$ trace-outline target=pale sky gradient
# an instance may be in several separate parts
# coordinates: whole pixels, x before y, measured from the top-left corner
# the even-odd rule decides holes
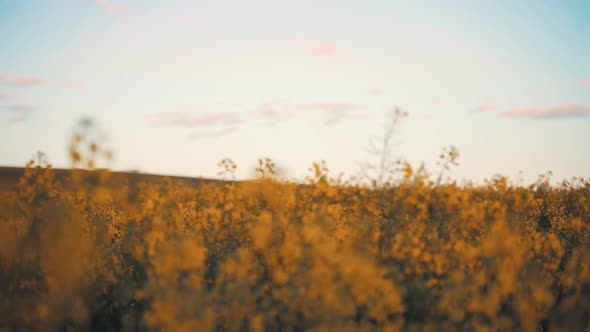
[[[550,169],[556,179],[590,176],[590,1],[306,1],[22,0],[0,0],[0,165],[21,166],[38,150],[44,151],[56,167],[68,167],[67,142],[78,117],[91,115],[108,134],[115,151],[114,169],[181,175],[215,177],[219,160],[228,156],[238,163],[238,178],[248,177],[257,158],[270,156],[297,178],[305,175],[312,161],[326,160],[333,173],[356,174],[357,163],[369,157],[363,150],[370,136],[381,133],[389,112],[397,105],[410,114],[397,133],[395,153],[414,164],[424,161],[434,171],[436,158],[444,146],[455,145],[461,154],[454,178],[480,181],[499,173],[515,178],[520,170],[528,182]]]

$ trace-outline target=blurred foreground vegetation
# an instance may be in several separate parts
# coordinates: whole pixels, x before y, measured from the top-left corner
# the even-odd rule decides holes
[[[259,159],[259,180],[246,182],[204,182],[197,186],[169,179],[161,183],[143,182],[140,176],[115,189],[106,185],[111,175],[106,169],[86,173],[74,168],[67,189],[42,157],[28,164],[17,189],[0,193],[0,330],[65,331],[83,330],[104,331],[335,331],[457,331],[590,331],[590,181],[577,178],[554,187],[547,176],[528,186],[511,184],[507,178],[497,177],[482,185],[461,185],[401,162],[390,179],[378,185],[364,185],[352,179],[330,178],[326,164],[314,163],[306,184],[278,180],[273,174],[274,163],[269,159]],[[80,136],[70,148],[74,162],[84,162],[84,153],[95,160],[101,151],[97,145],[82,153],[76,144],[84,142]],[[229,159],[218,164],[224,176],[236,169]],[[440,159],[454,161],[456,150],[451,150]]]

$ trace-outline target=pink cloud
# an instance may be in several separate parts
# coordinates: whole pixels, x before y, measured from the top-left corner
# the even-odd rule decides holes
[[[352,55],[352,61],[361,65],[370,66],[374,66],[378,64],[375,61],[375,60],[368,56],[360,55]]]
[[[582,78],[581,80],[581,83],[583,86],[590,87],[590,77],[586,78]]]
[[[19,112],[18,113],[14,113],[10,118],[9,120],[13,122],[20,122],[25,120],[29,118],[29,113]]]
[[[43,79],[39,77],[31,76],[27,76],[25,77],[16,77],[8,80],[7,82],[12,85],[34,85],[39,84],[43,82]]]
[[[127,5],[110,1],[104,0],[95,0],[95,3],[100,7],[105,10],[109,12],[126,15],[135,15],[140,13],[140,11]]]
[[[85,84],[80,82],[74,81],[66,81],[61,83],[64,88],[77,90],[82,89],[83,89],[87,86]]]
[[[556,118],[579,117],[590,117],[590,105],[585,105],[573,103],[568,103],[557,106],[545,108],[531,108],[513,109],[505,111],[499,113],[500,116],[512,118],[532,118],[537,119]]]
[[[328,43],[320,43],[320,44],[310,47],[305,50],[308,54],[312,55],[323,56],[327,56],[334,55],[337,51],[335,47],[332,45]]]
[[[195,117],[190,120],[190,124],[193,126],[205,126],[219,124],[232,124],[239,123],[243,121],[239,114],[235,112],[222,112],[220,113],[213,113]]]
[[[435,98],[432,100],[432,104],[437,107],[442,106],[444,104],[444,100],[440,98]]]
[[[173,23],[178,25],[182,25],[191,26],[195,28],[193,29],[199,30],[203,29],[205,25],[201,22],[197,22],[192,18],[186,15],[181,13],[177,13],[169,16],[169,20]]]
[[[2,81],[6,84],[17,87],[20,86],[29,86],[38,85],[44,82],[45,80],[38,76],[16,76],[8,73],[0,74],[0,81]]]
[[[224,136],[233,133],[237,131],[237,127],[230,127],[226,128],[223,128],[218,130],[202,131],[193,132],[189,134],[189,138],[193,139],[197,139],[214,138]]]
[[[171,20],[175,23],[181,24],[186,22],[190,20],[191,19],[187,16],[183,14],[176,14],[171,16]]]
[[[475,107],[472,112],[476,113],[487,112],[496,110],[497,106],[495,104],[491,103],[485,103]]]
[[[379,96],[383,94],[383,89],[377,87],[369,89],[369,93],[370,95]]]

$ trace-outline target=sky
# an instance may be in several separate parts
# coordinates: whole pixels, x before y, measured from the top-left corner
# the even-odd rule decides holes
[[[36,151],[44,151],[54,167],[70,167],[67,145],[80,117],[91,117],[107,135],[114,154],[113,169],[172,175],[217,177],[219,159],[230,158],[237,163],[237,179],[251,178],[258,157],[271,157],[292,178],[303,178],[314,161],[325,160],[332,174],[356,175],[362,162],[376,160],[367,150],[369,139],[382,135],[396,106],[409,115],[396,125],[392,154],[417,166],[422,162],[435,174],[437,157],[445,146],[455,146],[460,154],[458,166],[452,170],[453,179],[482,181],[498,174],[530,182],[549,170],[557,180],[590,176],[590,1],[310,1],[55,0],[0,0],[0,166],[22,166]]]

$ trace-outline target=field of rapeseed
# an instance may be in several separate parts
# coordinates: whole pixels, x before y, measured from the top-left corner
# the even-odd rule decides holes
[[[41,158],[28,164],[17,189],[0,195],[0,330],[14,331],[308,331],[588,331],[590,327],[590,180],[579,179],[553,186],[545,176],[529,186],[516,185],[502,177],[493,178],[484,185],[461,185],[405,163],[399,163],[392,177],[378,186],[364,185],[352,179],[332,178],[325,163],[314,163],[306,183],[285,182],[275,177],[272,159],[259,160],[259,179],[245,182],[232,181],[191,185],[170,180],[162,185],[133,180],[115,190],[108,185],[110,172],[102,170],[90,172],[73,171],[68,186],[55,178],[51,166]],[[83,147],[85,137],[75,136],[70,151],[75,166],[94,168],[96,159],[109,159],[111,154],[93,143]],[[228,160],[219,163],[222,174],[231,174],[237,167]],[[458,153],[452,148],[441,158],[453,163]]]

